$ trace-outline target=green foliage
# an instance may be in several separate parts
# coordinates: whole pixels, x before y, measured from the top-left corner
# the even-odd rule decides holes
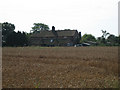
[[[5,23],[2,23],[2,36],[3,34],[2,39],[2,44],[3,46],[6,45],[6,40],[8,35],[9,37],[9,34],[13,33],[15,29],[15,25],[7,22],[3,22]]]
[[[118,41],[119,46],[120,44],[120,36],[119,34]]]
[[[15,32],[8,34],[6,40],[6,46],[23,46],[28,45],[28,39],[25,32],[21,33],[19,30],[17,33]]]
[[[89,34],[84,34],[81,39],[81,42],[94,41],[96,41],[96,39],[93,35]]]
[[[32,33],[19,32],[21,31],[16,32],[14,31],[15,29],[15,25],[7,22],[5,22],[1,24],[2,23],[0,23],[2,26],[2,45],[5,46],[20,46],[29,45],[29,41],[31,34]],[[120,35],[118,36],[116,36],[107,32],[106,30],[104,31],[105,30],[101,30],[102,32],[102,36],[97,38],[97,41],[96,38],[91,34],[84,34],[81,39],[80,43],[85,43],[83,42],[92,43],[97,43],[94,45],[105,46],[116,46],[120,45]],[[34,27],[32,27],[32,29],[33,33],[37,33],[43,30],[49,30],[49,26],[45,24],[41,23],[34,23]],[[77,39],[78,44],[79,43],[79,39]],[[69,29],[63,29],[66,30],[71,30]]]
[[[3,34],[2,41],[2,46],[21,46],[28,45],[28,38],[25,32],[22,32],[22,34],[19,30],[17,33],[13,30],[15,30],[15,25],[7,22],[6,22],[2,24],[2,36]]]
[[[110,34],[105,30],[106,31],[101,30],[103,34],[102,37],[103,38],[107,39],[106,38],[106,36]]]
[[[49,30],[49,26],[45,24],[41,23],[34,23],[33,25],[35,26],[33,27],[32,28],[33,33],[40,32],[42,30]]]
[[[2,25],[2,35],[6,35],[14,31],[15,29],[15,28],[14,24],[8,23],[9,22],[4,22]]]
[[[115,45],[113,46],[118,45],[119,41],[119,37],[115,37],[117,36],[111,34],[107,39],[107,40],[110,44],[111,45]]]
[[[99,46],[118,46],[119,44],[119,38],[120,36],[118,37],[114,35],[109,33],[106,31],[104,31],[102,30],[103,35],[102,36],[97,38],[97,42]],[[108,34],[109,36],[106,38],[106,37]]]

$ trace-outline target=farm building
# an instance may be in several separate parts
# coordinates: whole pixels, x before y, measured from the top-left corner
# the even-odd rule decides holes
[[[79,42],[81,38],[81,32],[77,33],[79,32],[76,30],[55,30],[55,28],[53,25],[52,30],[48,31],[49,30],[40,31],[39,33],[35,33],[31,35],[30,40],[30,45],[43,46],[72,46],[78,43],[79,43]]]

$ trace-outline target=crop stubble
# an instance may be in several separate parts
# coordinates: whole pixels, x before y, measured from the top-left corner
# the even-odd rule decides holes
[[[2,64],[2,74],[3,82],[2,80],[3,88],[113,88],[118,87],[118,47],[45,47],[39,48],[41,47],[4,47],[3,49]]]

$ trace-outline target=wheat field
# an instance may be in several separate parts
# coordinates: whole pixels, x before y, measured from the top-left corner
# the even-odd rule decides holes
[[[3,77],[2,84],[3,88],[118,88],[118,47],[3,47],[2,50],[2,79]]]

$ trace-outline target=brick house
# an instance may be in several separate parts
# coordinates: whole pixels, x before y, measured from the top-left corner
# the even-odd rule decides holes
[[[48,31],[49,30],[40,31],[39,33],[35,33],[31,35],[30,40],[30,45],[41,46],[72,46],[78,43],[79,43],[79,42],[81,38],[81,32],[77,33],[79,32],[76,30],[55,30],[55,28],[53,25],[52,30]]]

